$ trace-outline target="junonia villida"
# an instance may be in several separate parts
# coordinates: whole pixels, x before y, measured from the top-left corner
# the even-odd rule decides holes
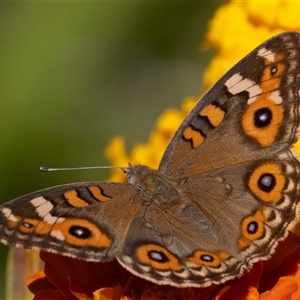
[[[224,282],[239,275],[256,261],[268,258],[275,248],[279,240],[283,239],[296,218],[300,186],[300,165],[298,156],[291,147],[296,140],[299,129],[300,47],[300,34],[296,32],[286,32],[270,39],[251,52],[227,73],[208,91],[187,116],[173,137],[164,154],[158,170],[152,170],[145,166],[139,165],[124,168],[128,183],[94,182],[76,183],[54,187],[23,196],[0,206],[0,239],[3,244],[27,248],[37,248],[89,261],[108,261],[116,258],[120,264],[134,274],[155,283],[183,287],[203,287]]]

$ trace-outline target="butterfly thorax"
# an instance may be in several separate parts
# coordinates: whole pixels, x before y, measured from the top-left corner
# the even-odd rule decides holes
[[[139,165],[134,166],[130,165],[128,168],[124,169],[128,183],[135,187],[142,193],[148,194],[150,196],[149,199],[150,202],[168,203],[174,200],[178,200],[179,194],[175,187],[175,184],[165,177],[161,172],[153,170],[145,166]]]

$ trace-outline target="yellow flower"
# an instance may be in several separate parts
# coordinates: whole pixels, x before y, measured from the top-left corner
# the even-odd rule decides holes
[[[233,1],[219,8],[214,17],[210,22],[204,46],[213,46],[216,50],[216,54],[205,73],[204,82],[205,89],[210,87],[226,72],[236,63],[257,46],[269,38],[285,30],[286,29],[280,27],[268,26],[262,18],[264,16],[268,19],[269,10],[265,7],[269,4],[273,8],[276,1],[273,3],[255,2],[235,2]],[[262,12],[265,13],[261,16]]]
[[[154,169],[157,169],[163,154],[172,136],[183,120],[184,118],[196,103],[197,98],[188,98],[184,100],[181,111],[174,109],[168,109],[159,117],[150,136],[147,144],[138,143],[133,148],[130,155],[126,153],[124,141],[121,137],[116,137],[111,140],[106,149],[106,156],[114,166],[121,166],[123,167],[128,165],[128,163],[135,164],[142,164]],[[121,172],[117,169],[113,169],[109,180],[121,182],[125,179]]]
[[[236,63],[257,46],[269,38],[281,32],[289,30],[300,30],[300,20],[299,16],[300,4],[298,1],[275,1],[232,1],[220,7],[216,12],[214,17],[210,22],[208,31],[203,46],[215,48],[216,53],[205,73],[204,78],[204,91],[209,88],[226,72]],[[300,141],[294,145],[295,150],[300,154]]]

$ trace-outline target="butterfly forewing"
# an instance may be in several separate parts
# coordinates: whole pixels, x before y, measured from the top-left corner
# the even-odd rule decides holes
[[[265,157],[270,157],[276,153],[286,150],[296,141],[299,124],[299,78],[300,58],[299,53],[300,41],[298,32],[289,32],[277,36],[264,43],[254,50],[236,65],[215,84],[202,98],[188,115],[172,139],[163,157],[159,169],[169,177],[184,177],[202,173],[234,164]]]
[[[142,196],[130,185],[120,183],[98,182],[86,182],[59,186],[36,192],[19,198],[1,206],[0,221],[0,236],[3,243],[10,245],[28,248],[37,248],[69,256],[92,261],[105,261],[115,257],[123,245],[127,230],[134,216],[138,213],[139,203],[141,203]]]

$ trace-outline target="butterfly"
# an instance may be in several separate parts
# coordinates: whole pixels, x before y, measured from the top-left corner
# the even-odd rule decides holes
[[[105,262],[116,258],[121,265],[132,273],[154,283],[179,287],[203,287],[224,282],[240,275],[256,261],[267,259],[273,253],[278,242],[286,237],[288,230],[296,220],[300,186],[300,167],[299,158],[292,148],[299,130],[300,46],[300,33],[287,31],[264,42],[239,62],[208,91],[189,113],[172,138],[163,156],[158,171],[142,165],[131,165],[123,169],[128,183],[96,182],[74,183],[45,189],[21,197],[0,206],[0,239],[2,243],[16,247],[34,248],[88,261]]]

